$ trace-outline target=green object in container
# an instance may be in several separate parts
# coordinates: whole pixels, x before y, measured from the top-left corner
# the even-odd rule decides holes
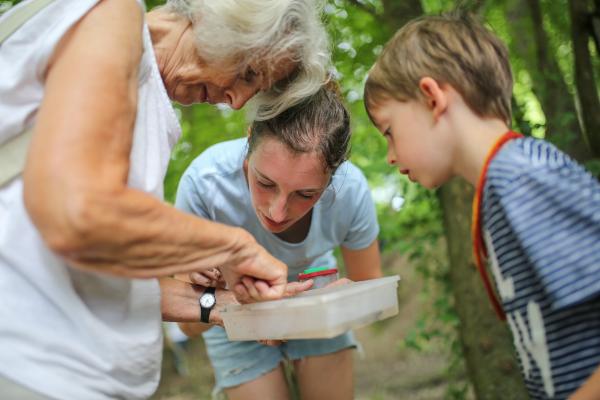
[[[331,269],[331,267],[326,266],[322,266],[320,267],[315,267],[309,268],[303,271],[303,274],[310,274],[316,272],[325,271]]]

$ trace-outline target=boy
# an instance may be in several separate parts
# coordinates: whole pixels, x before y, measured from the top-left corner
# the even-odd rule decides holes
[[[477,188],[474,203],[474,246],[479,269],[496,312],[509,323],[527,387],[532,399],[561,399],[571,395],[573,399],[600,398],[600,222],[600,183],[570,158],[546,142],[522,136],[510,131],[512,82],[507,50],[501,41],[473,17],[463,16],[420,17],[403,27],[386,46],[370,73],[365,86],[365,103],[369,116],[388,141],[388,161],[411,179],[429,188],[437,187],[456,175],[463,177]],[[486,249],[490,268],[500,298],[495,297],[483,260]]]

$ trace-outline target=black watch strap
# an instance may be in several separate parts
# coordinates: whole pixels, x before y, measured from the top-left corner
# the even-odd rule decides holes
[[[212,309],[216,303],[216,299],[215,294],[216,288],[214,287],[207,287],[204,292],[200,297],[199,299],[200,311],[200,321],[204,323],[209,323],[209,319],[210,313]],[[205,295],[211,295],[214,297],[215,301],[213,301],[213,305],[210,307],[203,307],[201,300]]]

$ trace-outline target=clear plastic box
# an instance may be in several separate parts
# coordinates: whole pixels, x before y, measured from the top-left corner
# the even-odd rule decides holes
[[[241,305],[229,305],[219,308],[229,340],[298,339],[331,338],[349,330],[398,314],[397,287],[400,277],[396,275],[387,277],[358,282],[332,287],[306,291],[292,298]]]

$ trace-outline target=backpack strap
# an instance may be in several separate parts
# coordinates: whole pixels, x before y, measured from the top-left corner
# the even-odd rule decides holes
[[[33,128],[32,128],[11,138],[6,142],[0,144],[0,187],[1,187],[22,173],[24,168],[27,154],[32,135]],[[22,5],[17,8],[0,22],[0,45],[11,35],[26,22],[54,0],[34,0]]]

